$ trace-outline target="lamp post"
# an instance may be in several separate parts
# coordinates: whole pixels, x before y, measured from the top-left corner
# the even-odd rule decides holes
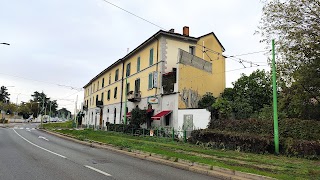
[[[18,105],[18,98],[21,93],[20,92],[17,96],[16,101],[16,105]]]

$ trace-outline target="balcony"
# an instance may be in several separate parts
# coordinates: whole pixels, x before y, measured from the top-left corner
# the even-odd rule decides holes
[[[88,110],[88,106],[87,105],[83,105],[83,111],[87,111]]]
[[[96,107],[102,108],[103,106],[103,101],[96,101]]]
[[[141,100],[141,91],[136,92],[132,91],[129,91],[127,95],[127,97],[128,101],[133,102],[140,102]]]

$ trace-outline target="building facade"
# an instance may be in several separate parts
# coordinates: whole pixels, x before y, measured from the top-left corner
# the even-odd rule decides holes
[[[106,123],[123,124],[125,117],[130,118],[130,113],[133,108],[147,109],[153,111],[151,126],[174,127],[180,127],[181,121],[185,122],[194,114],[184,114],[184,120],[179,115],[179,110],[192,109],[196,109],[200,99],[206,92],[210,92],[217,97],[225,88],[225,59],[223,55],[224,48],[213,32],[209,33],[200,37],[195,37],[189,36],[189,27],[184,26],[182,34],[175,33],[173,29],[169,31],[164,31],[160,30],[124,57],[118,60],[100,73],[84,86],[84,104],[83,108],[85,115],[82,124],[93,125],[101,127],[106,125]],[[200,117],[194,116],[194,121]]]

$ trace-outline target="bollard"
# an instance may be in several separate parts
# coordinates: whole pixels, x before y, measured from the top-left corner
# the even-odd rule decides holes
[[[184,140],[185,144],[187,141],[186,134],[186,130],[183,131]]]

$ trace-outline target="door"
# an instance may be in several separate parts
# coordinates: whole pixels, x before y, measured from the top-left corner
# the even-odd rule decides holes
[[[100,124],[100,129],[102,129],[103,125],[103,108],[101,108],[100,111],[100,123],[99,126]]]

